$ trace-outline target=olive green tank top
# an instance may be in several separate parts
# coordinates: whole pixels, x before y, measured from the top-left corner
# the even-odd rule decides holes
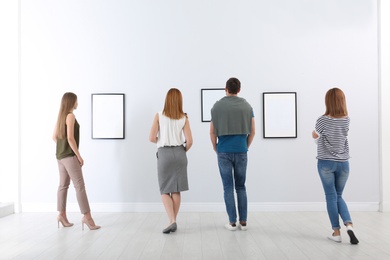
[[[57,138],[56,147],[56,157],[59,161],[60,160],[64,158],[74,156],[75,154],[71,148],[68,142],[67,135],[67,130],[65,130],[65,137],[66,138],[62,139]],[[74,138],[76,142],[77,148],[79,147],[79,129],[80,127],[77,121],[78,120],[75,120],[74,129]]]

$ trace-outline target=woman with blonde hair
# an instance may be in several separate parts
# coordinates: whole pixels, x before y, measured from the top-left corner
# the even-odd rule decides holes
[[[68,92],[63,95],[56,125],[54,130],[53,137],[54,142],[56,142],[56,156],[58,164],[60,179],[57,196],[57,208],[59,212],[57,218],[58,228],[60,222],[65,227],[70,227],[74,225],[68,221],[66,213],[66,206],[67,194],[71,179],[73,183],[76,191],[77,200],[82,214],[84,214],[82,221],[82,229],[84,229],[84,224],[86,224],[90,230],[100,229],[100,226],[95,225],[91,215],[89,204],[85,188],[85,185],[81,168],[84,163],[84,161],[79,152],[79,129],[80,127],[73,112],[78,106],[77,96],[74,93]]]
[[[313,138],[316,139],[317,147],[317,157],[318,161],[317,165],[320,178],[322,183],[326,198],[327,210],[333,231],[332,235],[327,238],[333,241],[341,243],[340,225],[339,220],[340,215],[349,235],[351,244],[358,244],[359,242],[355,235],[351,218],[347,205],[342,197],[342,194],[349,175],[349,154],[348,135],[350,120],[347,109],[345,96],[342,90],[338,88],[333,88],[327,91],[325,98],[326,109],[325,114],[319,117],[316,122],[315,129],[312,133]]]
[[[177,230],[176,220],[180,206],[181,200],[181,196],[180,192],[188,190],[187,165],[188,163],[186,153],[191,147],[193,142],[189,121],[187,116],[183,111],[182,106],[183,102],[181,92],[175,88],[171,88],[166,95],[165,103],[163,111],[159,112],[155,115],[153,123],[150,132],[149,140],[157,145],[157,161],[158,179],[162,201],[169,219],[169,224],[162,232],[168,234]]]

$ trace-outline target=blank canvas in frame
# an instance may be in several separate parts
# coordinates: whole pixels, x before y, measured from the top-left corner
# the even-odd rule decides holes
[[[217,101],[224,97],[226,93],[224,88],[212,88],[210,89],[201,89],[201,121],[204,122],[210,122],[211,120],[211,109]]]
[[[124,139],[124,94],[92,94],[92,139]]]
[[[296,92],[268,92],[263,94],[263,138],[297,138],[297,113],[296,96]]]

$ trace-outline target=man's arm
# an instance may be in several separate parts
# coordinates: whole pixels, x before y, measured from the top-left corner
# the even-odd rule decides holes
[[[217,137],[214,132],[214,128],[213,123],[212,121],[210,124],[210,138],[213,148],[215,152],[217,151],[216,147],[217,141]]]
[[[255,121],[253,116],[252,118],[252,122],[251,133],[248,135],[247,140],[247,144],[248,150],[254,138],[256,130],[255,132]]]

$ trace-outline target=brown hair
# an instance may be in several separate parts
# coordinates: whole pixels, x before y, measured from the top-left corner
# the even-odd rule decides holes
[[[328,115],[332,117],[343,117],[348,115],[345,96],[342,90],[338,88],[333,88],[329,90],[328,90],[325,97],[325,102],[326,108],[325,115]]]
[[[68,92],[64,94],[62,98],[59,112],[56,125],[56,131],[55,136],[60,139],[64,139],[66,136],[66,118],[67,116],[74,107],[76,102],[77,102],[77,95],[73,93],[69,92]]]
[[[165,101],[165,103],[163,111],[163,115],[164,115],[172,119],[179,119],[185,116],[185,114],[182,109],[183,103],[181,91],[175,88],[171,88],[167,93]]]
[[[228,93],[232,94],[236,94],[240,91],[241,85],[240,81],[236,78],[230,78],[226,83],[226,87],[228,91]]]

